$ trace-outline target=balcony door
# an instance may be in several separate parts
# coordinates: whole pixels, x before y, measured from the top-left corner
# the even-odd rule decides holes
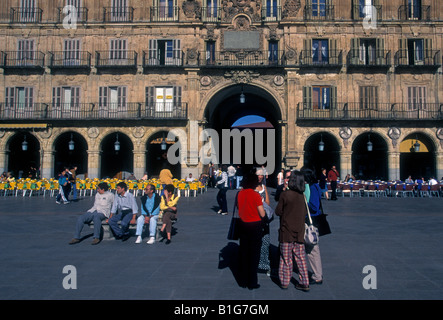
[[[52,113],[53,117],[58,118],[73,118],[77,116],[80,108],[80,87],[53,87],[53,96]]]
[[[34,92],[32,87],[7,87],[5,100],[6,104],[6,116],[14,118],[27,118],[32,117],[32,113],[34,105]]]
[[[36,0],[20,0],[20,14],[19,19],[20,17],[20,22],[36,22],[37,20],[37,11]]]
[[[421,11],[422,7],[421,0],[407,0],[407,11],[408,19],[416,20],[420,20],[421,18],[422,13]]]
[[[117,22],[120,21],[128,21],[129,19],[129,13],[128,0],[112,0],[111,15],[111,21]]]
[[[312,40],[312,62],[315,64],[328,64],[329,62],[329,41],[326,39],[316,39]]]
[[[99,87],[99,113],[100,117],[117,118],[123,116],[127,109],[127,87],[123,86],[111,86],[107,87]]]
[[[63,65],[66,66],[77,66],[81,64],[81,49],[80,40],[78,39],[70,39],[68,40],[64,40],[63,53]]]

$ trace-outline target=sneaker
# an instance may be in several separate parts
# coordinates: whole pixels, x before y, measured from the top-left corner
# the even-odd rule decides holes
[[[170,239],[166,239],[168,240],[164,243],[167,245],[171,243],[171,240]]]
[[[79,243],[81,241],[79,239],[73,238],[69,243],[70,245]]]
[[[221,215],[228,215],[228,212],[222,212]]]
[[[216,213],[221,214],[222,212],[222,210],[220,210]]]
[[[141,243],[142,241],[142,240],[141,236],[138,236],[135,242],[137,244]]]
[[[96,245],[100,243],[100,239],[96,238],[95,237],[91,243],[91,245]]]
[[[155,242],[155,238],[154,237],[150,237],[148,241],[147,240],[147,244],[154,244]]]
[[[56,204],[61,204],[61,202],[60,201],[56,201]]]
[[[69,204],[71,202],[69,201],[64,201],[63,204]]]

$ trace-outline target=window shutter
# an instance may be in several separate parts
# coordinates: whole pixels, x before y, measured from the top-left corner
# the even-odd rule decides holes
[[[329,39],[328,58],[329,65],[330,64],[339,64],[339,57],[337,47],[337,39]]]
[[[106,87],[99,87],[99,107],[101,107],[103,108],[107,106],[108,100],[108,88]]]
[[[14,106],[15,102],[15,88],[13,87],[6,87],[6,105],[11,108]]]
[[[408,46],[407,39],[399,39],[399,49],[397,59],[397,64],[402,65],[407,65],[408,63]]]
[[[337,109],[337,87],[335,86],[331,86],[330,91],[330,109]]]
[[[433,58],[432,53],[432,39],[424,39],[424,54],[425,64],[433,64],[433,62],[431,59]]]
[[[181,40],[179,39],[174,39],[173,42],[173,49],[174,65],[179,66],[181,65],[181,61],[182,57],[181,52]]]
[[[305,64],[312,64],[312,54],[313,56],[312,47],[312,40],[310,39],[304,39],[303,44],[303,48],[302,63]]]
[[[158,43],[156,39],[150,39],[149,42],[149,55],[148,53],[149,59],[149,65],[158,65],[158,60],[159,62],[158,55]]]
[[[305,86],[304,88],[303,86],[303,109],[311,109],[312,107],[312,87]]]
[[[384,39],[381,38],[377,38],[376,41],[376,59],[377,59],[376,63],[379,65],[386,65],[387,63],[387,61],[385,59],[384,40]]]

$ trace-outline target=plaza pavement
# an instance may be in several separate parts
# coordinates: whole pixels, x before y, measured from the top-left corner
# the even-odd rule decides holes
[[[92,230],[87,226],[83,229],[84,241],[76,245],[67,245],[73,235],[77,217],[92,206],[93,197],[86,196],[79,201],[68,205],[57,205],[52,197],[0,197],[0,300],[92,300],[96,299],[151,300],[233,300],[239,301],[282,300],[439,300],[443,299],[443,257],[441,248],[443,243],[443,198],[341,198],[337,201],[323,201],[333,233],[321,238],[320,245],[323,263],[324,284],[312,286],[308,293],[295,290],[292,284],[288,290],[280,290],[277,278],[259,274],[260,288],[252,291],[238,287],[235,277],[235,255],[238,249],[237,243],[226,239],[231,216],[216,215],[216,189],[209,189],[207,193],[193,197],[182,197],[179,203],[178,221],[175,225],[176,232],[169,246],[159,241],[153,245],[134,243],[135,236],[126,241],[103,241],[97,246],[90,246]],[[272,264],[278,266],[278,217],[271,224],[271,242]],[[77,274],[77,289],[64,289],[63,280],[69,273],[63,273],[63,268],[68,265],[74,266]],[[231,213],[235,191],[228,191],[228,206]],[[376,272],[363,273],[366,265],[374,266]],[[363,283],[371,284],[373,289],[365,289]],[[375,277],[369,282],[367,276]]]

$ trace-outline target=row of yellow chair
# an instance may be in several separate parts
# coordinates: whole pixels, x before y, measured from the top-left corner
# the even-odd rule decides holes
[[[15,195],[16,197],[20,194],[23,196],[41,195],[46,196],[47,192],[52,197],[58,192],[59,188],[58,180],[52,178],[39,180],[26,178],[28,179],[20,179],[13,181],[8,181],[0,182],[0,195]],[[102,182],[108,183],[111,191],[115,191],[117,184],[122,181],[126,183],[129,191],[133,193],[136,196],[143,193],[144,188],[149,184],[153,184],[159,194],[162,192],[163,184],[157,179],[143,180],[137,181],[113,179],[82,179],[76,181],[76,187],[80,196],[88,194],[90,196],[94,195],[98,184]],[[184,180],[173,179],[173,184],[176,190],[177,194],[183,195],[188,197],[192,193],[195,198],[200,193],[207,191],[207,186],[199,181],[187,182]]]

